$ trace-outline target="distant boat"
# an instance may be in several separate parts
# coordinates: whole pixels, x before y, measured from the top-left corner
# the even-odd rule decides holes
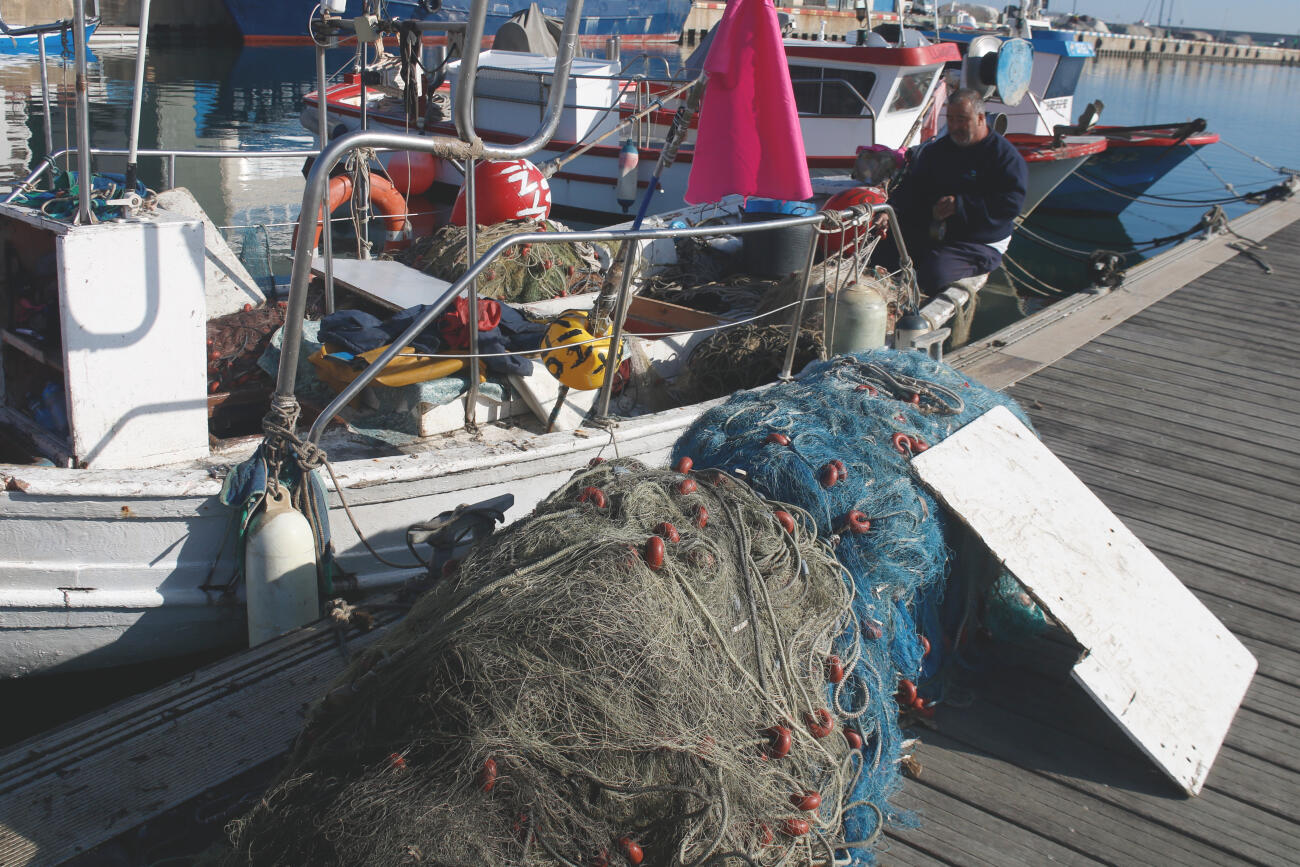
[[[1089,132],[1105,136],[1108,142],[1107,150],[1095,156],[1057,187],[1041,204],[1044,212],[1060,212],[1117,215],[1145,193],[1148,188],[1200,148],[1218,142],[1219,134],[1205,131],[1205,120],[1199,119],[1185,123],[1150,126],[1095,126]]]
[[[619,35],[625,44],[677,40],[692,6],[691,0],[646,0],[638,3],[631,0],[589,0],[584,6],[579,37],[605,37]],[[247,44],[280,44],[309,43],[308,22],[317,0],[223,0]],[[387,0],[388,15],[394,19],[411,20],[463,21],[468,19],[470,0],[446,0],[440,5],[420,0]],[[491,36],[512,16],[528,7],[531,0],[509,0],[492,4],[487,14],[484,35]],[[541,12],[562,18],[565,6],[564,0],[549,0],[540,4]],[[362,14],[363,0],[348,0],[343,16],[352,17]]]
[[[16,27],[11,27],[0,18],[0,55],[33,55],[39,53],[39,43],[43,41],[47,54],[57,55],[66,53],[70,55],[73,49],[73,23],[71,19],[59,20],[44,24]],[[99,18],[88,18],[85,27],[87,41],[99,24]]]

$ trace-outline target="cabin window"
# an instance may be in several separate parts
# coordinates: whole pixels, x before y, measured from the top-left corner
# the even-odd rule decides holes
[[[1043,99],[1049,99],[1059,97],[1069,97],[1074,95],[1087,58],[1077,57],[1061,57],[1046,90]]]
[[[790,65],[790,71],[797,108],[801,115],[859,117],[867,110],[862,101],[868,98],[875,81],[875,73],[867,71],[846,70]]]
[[[923,102],[934,76],[934,70],[922,70],[901,76],[894,96],[888,108],[889,112],[902,111],[919,107]]]

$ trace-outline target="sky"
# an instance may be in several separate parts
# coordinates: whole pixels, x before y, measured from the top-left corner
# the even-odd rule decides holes
[[[1300,0],[1163,0],[1166,22],[1171,26],[1192,28],[1213,31],[1220,29],[1267,32],[1294,35],[1300,32]],[[1049,11],[1058,14],[1069,13],[1088,14],[1106,21],[1130,23],[1143,19],[1156,24],[1161,8],[1161,0],[1049,0]]]

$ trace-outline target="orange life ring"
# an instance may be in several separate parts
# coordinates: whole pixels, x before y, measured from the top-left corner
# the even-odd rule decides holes
[[[369,199],[371,204],[383,218],[385,229],[385,246],[391,250],[397,241],[405,241],[403,234],[407,224],[406,217],[408,210],[407,202],[389,179],[379,174],[371,173],[369,177]],[[351,178],[345,175],[337,175],[330,180],[328,201],[331,214],[346,202],[351,200],[353,186]],[[316,224],[313,249],[319,248],[322,224],[319,219]],[[297,226],[292,240],[295,247],[297,242]]]

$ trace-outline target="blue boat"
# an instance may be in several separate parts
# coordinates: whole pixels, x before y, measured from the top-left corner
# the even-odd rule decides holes
[[[39,45],[43,40],[46,53],[52,56],[64,54],[71,56],[73,49],[73,23],[70,18],[39,25],[11,27],[0,18],[0,55],[34,55],[39,53]],[[85,25],[87,42],[99,23],[99,18],[88,18]]]
[[[620,35],[625,45],[643,42],[676,41],[692,6],[691,0],[585,0],[579,32],[581,37],[594,39]],[[284,44],[309,43],[308,22],[317,0],[225,0],[225,4],[246,42],[250,44]],[[443,0],[442,5],[424,0],[387,0],[389,17],[402,20],[467,21],[471,0]],[[492,4],[486,17],[485,36],[490,36],[513,15],[529,7],[531,0],[507,0]],[[556,17],[564,16],[564,0],[547,0],[538,4],[545,14]],[[344,16],[352,17],[362,14],[363,0],[348,0]]]

